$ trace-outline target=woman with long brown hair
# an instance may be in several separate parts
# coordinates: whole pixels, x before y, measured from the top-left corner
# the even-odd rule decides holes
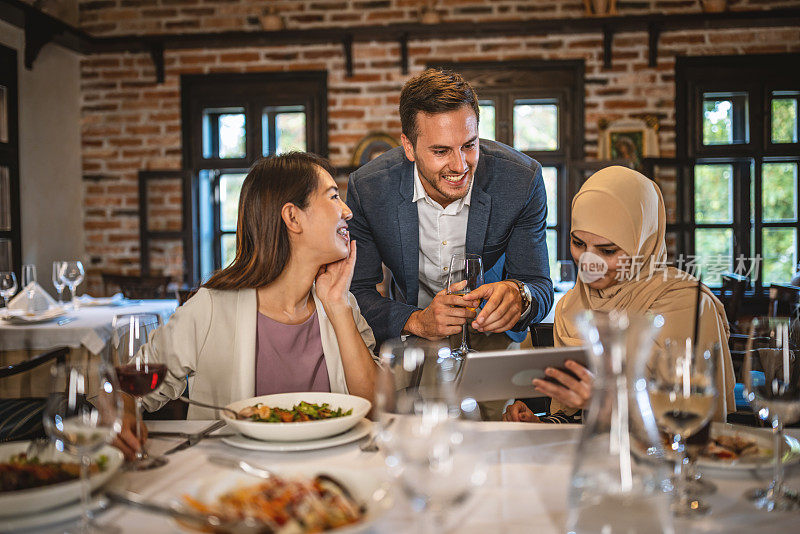
[[[355,242],[350,241],[346,222],[353,215],[340,197],[328,161],[307,153],[292,153],[260,159],[252,168],[242,184],[238,214],[236,254],[232,264],[213,275],[198,292],[177,310],[169,322],[155,332],[144,350],[151,350],[153,359],[167,364],[168,372],[162,387],[144,398],[144,405],[150,412],[184,393],[187,375],[190,398],[219,406],[252,396],[295,391],[331,391],[371,398],[375,365],[373,359],[374,337],[349,290],[356,255]],[[216,418],[214,411],[190,406],[188,418]]]

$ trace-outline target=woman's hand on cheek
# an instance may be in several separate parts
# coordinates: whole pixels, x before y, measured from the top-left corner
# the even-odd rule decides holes
[[[339,261],[328,264],[320,268],[315,280],[315,287],[317,295],[325,307],[340,305],[344,305],[349,307],[348,298],[348,293],[354,270],[356,258],[356,245],[355,241],[351,241],[349,247],[350,248],[348,256]]]
[[[588,405],[588,401],[591,397],[593,381],[593,374],[583,366],[573,361],[569,360],[564,364],[568,370],[574,373],[575,377],[555,368],[547,368],[545,372],[547,376],[557,381],[557,384],[543,379],[534,379],[533,384],[537,390],[547,395],[561,403],[572,408],[584,409]]]

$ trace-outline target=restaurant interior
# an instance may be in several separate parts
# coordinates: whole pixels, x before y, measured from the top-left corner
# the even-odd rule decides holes
[[[800,357],[800,257],[800,0],[0,0],[0,310],[0,532],[311,532],[320,530],[383,532],[792,532],[800,521]],[[174,397],[151,411],[143,390],[125,409],[143,416],[150,436],[133,460],[120,452],[122,415],[95,448],[65,445],[69,440],[51,399],[71,364],[96,367],[127,343],[118,326],[132,316],[150,317],[142,344],[190,300],[206,299],[200,287],[236,259],[240,194],[249,171],[260,158],[299,151],[326,157],[345,202],[357,171],[407,141],[398,109],[404,84],[428,68],[457,72],[477,92],[478,136],[539,162],[547,204],[541,230],[547,248],[552,307],[524,329],[517,361],[497,350],[492,362],[460,353],[439,339],[362,337],[378,365],[371,399],[335,392],[336,371],[329,364],[330,394],[286,393],[294,403],[331,404],[322,421],[278,418],[271,428],[266,416],[241,397],[217,397],[192,380],[192,369],[181,366]],[[652,366],[647,363],[661,316],[598,316],[576,321],[587,349],[564,349],[557,304],[586,283],[574,253],[573,200],[591,176],[614,165],[637,171],[655,183],[664,209],[666,255],[658,261],[693,275],[694,333],[676,353],[683,393],[695,395],[695,374],[718,377],[730,360],[729,406],[720,419],[710,410],[692,430],[688,421],[662,425]],[[534,391],[531,380],[577,356],[595,381],[582,418],[546,425],[551,399]],[[294,476],[306,477],[284,497],[319,492],[294,508],[336,508],[338,523],[237,512],[220,495],[245,502],[243,483],[281,486]],[[5,483],[4,467],[20,452],[93,467],[53,485],[21,490]],[[700,288],[722,308],[725,346],[699,351]],[[486,416],[492,380],[508,385],[503,412],[521,397],[539,424]],[[436,391],[453,371],[445,405],[433,403],[418,414],[400,401]],[[386,299],[397,297],[392,270],[384,264],[377,290]],[[439,369],[435,385],[419,380],[425,364]],[[223,401],[234,413],[187,405],[188,401],[216,405]],[[715,362],[709,371],[693,367],[703,354]],[[539,350],[541,374],[527,373]],[[104,385],[89,395],[99,407]],[[708,403],[727,402],[718,390]],[[137,422],[133,438],[145,441]]]

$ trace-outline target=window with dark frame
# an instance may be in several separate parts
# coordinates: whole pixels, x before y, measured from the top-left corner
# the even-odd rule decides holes
[[[798,100],[800,96],[800,71],[785,66],[800,64],[800,54],[695,58],[678,58],[676,67],[678,160],[684,163],[684,206],[682,221],[672,227],[682,235],[685,256],[692,258],[709,285],[719,287],[721,271],[732,271],[750,275],[754,280],[756,294],[761,296],[772,283],[790,283],[797,269],[799,220],[798,215],[798,173],[800,165],[800,145],[798,141]]]
[[[18,125],[18,106],[17,51],[0,45],[0,271],[14,271],[19,277],[21,264],[21,230]]]
[[[235,254],[238,201],[242,183],[251,165],[260,157],[297,150],[312,152],[327,157],[327,72],[293,72],[279,73],[201,75],[182,76],[182,89],[184,152],[185,168],[190,169],[193,185],[194,283],[205,280],[215,271],[229,264]]]
[[[555,281],[559,280],[557,261],[569,259],[569,200],[581,185],[570,183],[571,162],[584,159],[584,65],[583,61],[516,61],[508,62],[440,64],[430,66],[450,69],[460,73],[472,84],[479,96],[480,115],[479,132],[480,138],[496,140],[513,147],[541,162],[548,202],[547,229],[547,241],[551,278]]]

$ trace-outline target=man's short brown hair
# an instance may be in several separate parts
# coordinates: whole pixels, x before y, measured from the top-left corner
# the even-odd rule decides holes
[[[428,69],[411,79],[404,85],[400,96],[399,111],[403,134],[415,145],[418,134],[416,118],[418,112],[433,114],[453,111],[465,106],[470,106],[479,120],[479,108],[477,94],[467,81],[459,74],[451,71],[436,69]]]

